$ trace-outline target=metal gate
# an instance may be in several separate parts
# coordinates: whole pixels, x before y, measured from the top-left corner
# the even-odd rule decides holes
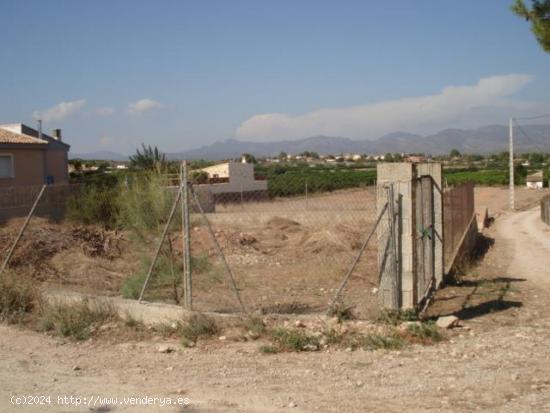
[[[417,276],[416,291],[417,302],[420,303],[429,295],[430,291],[435,285],[435,241],[436,235],[434,229],[434,194],[435,186],[431,176],[421,176],[416,181],[416,235],[415,239],[416,245],[416,272]]]

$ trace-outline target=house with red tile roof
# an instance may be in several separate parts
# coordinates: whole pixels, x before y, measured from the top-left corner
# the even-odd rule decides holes
[[[54,130],[53,137],[20,123],[0,124],[0,187],[7,187],[30,186],[46,184],[68,184],[68,153],[70,146],[61,140],[61,129]]]

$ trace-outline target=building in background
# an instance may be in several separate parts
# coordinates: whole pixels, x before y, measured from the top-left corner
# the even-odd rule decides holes
[[[535,173],[527,176],[526,180],[526,184],[527,188],[532,189],[542,189],[543,187],[543,171],[539,171]]]
[[[203,190],[207,189],[213,196],[214,202],[218,203],[229,202],[236,202],[244,200],[259,200],[267,198],[267,180],[255,179],[254,168],[254,164],[242,162],[227,162],[200,169],[209,176],[206,183],[197,186]]]
[[[47,184],[68,184],[68,153],[70,146],[62,141],[61,130],[55,129],[52,136],[42,133],[21,123],[0,124],[0,187],[9,187],[32,186]]]

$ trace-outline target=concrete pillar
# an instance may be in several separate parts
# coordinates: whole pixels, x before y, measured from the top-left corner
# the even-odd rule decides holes
[[[416,195],[417,177],[428,175],[433,178],[434,186],[434,232],[436,237],[435,248],[435,276],[437,287],[443,278],[443,271],[442,220],[442,196],[441,192],[442,176],[441,163],[378,163],[377,168],[377,211],[381,211],[387,201],[387,186],[393,183],[394,195],[399,213],[396,227],[397,253],[397,290],[395,291],[392,266],[388,260],[392,259],[390,252],[386,250],[389,223],[387,219],[382,220],[377,230],[378,246],[378,262],[380,278],[379,293],[379,305],[384,308],[394,308],[397,302],[397,308],[404,309],[414,308],[418,303],[416,287],[417,280],[416,263],[416,239],[417,235],[416,220]]]
[[[379,293],[379,303],[382,308],[409,308],[414,305],[413,295],[414,289],[414,244],[413,240],[414,212],[414,196],[416,173],[412,163],[378,163],[377,168],[377,210],[381,211],[388,200],[387,195],[387,188],[389,184],[393,184],[396,203],[399,218],[396,223],[397,257],[397,291],[395,291],[392,281],[394,276],[392,266],[388,260],[393,259],[390,252],[386,250],[389,235],[387,219],[383,219],[377,230],[378,246],[378,261],[380,278]]]

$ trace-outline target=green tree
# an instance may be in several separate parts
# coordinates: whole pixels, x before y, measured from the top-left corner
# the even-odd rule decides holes
[[[160,153],[157,147],[146,146],[142,143],[142,151],[139,149],[136,150],[136,155],[130,157],[130,163],[131,167],[138,169],[145,170],[155,170],[158,172],[165,170],[168,164],[164,154]]]
[[[287,153],[285,152],[280,152],[278,156],[278,159],[282,161],[286,161],[287,159]]]
[[[243,153],[241,157],[241,159],[244,158],[247,163],[249,163],[256,164],[257,162],[256,158],[251,154],[247,153]]]
[[[541,46],[545,51],[550,53],[550,0],[532,0],[532,7],[530,8],[525,4],[523,0],[515,0],[515,2],[510,9],[517,15],[524,18],[527,21],[531,23],[531,29],[537,40]]]
[[[449,154],[450,157],[452,158],[461,157],[461,153],[456,149],[452,149]]]

